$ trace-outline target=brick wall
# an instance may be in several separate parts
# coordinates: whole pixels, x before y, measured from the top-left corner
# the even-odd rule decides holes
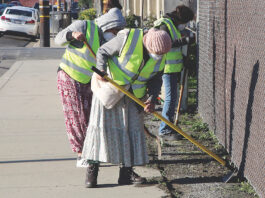
[[[28,7],[33,7],[36,2],[39,2],[39,0],[19,0],[22,5]],[[50,4],[52,4],[52,0],[50,0]],[[64,1],[65,0],[61,0],[62,4]],[[54,0],[54,4],[56,1],[57,0]],[[78,0],[74,0],[76,1]]]
[[[40,2],[37,0],[20,0],[20,3],[24,6],[29,7],[33,7],[36,2]]]
[[[265,0],[199,0],[199,31],[198,35],[199,51],[198,90],[198,109],[200,114],[203,118],[215,132],[221,142],[232,156],[232,160],[239,169],[239,173],[248,179],[261,197],[265,197],[265,128],[265,31],[265,19],[264,15],[265,11]]]

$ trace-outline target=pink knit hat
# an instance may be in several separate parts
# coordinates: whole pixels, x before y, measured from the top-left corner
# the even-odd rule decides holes
[[[162,30],[159,30],[155,28],[152,28],[144,35],[143,40],[144,46],[146,47],[148,51],[159,55],[164,54],[170,51],[172,43],[171,44],[171,39],[167,32]]]

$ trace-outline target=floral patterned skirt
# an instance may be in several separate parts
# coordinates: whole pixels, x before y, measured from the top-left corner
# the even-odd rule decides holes
[[[78,82],[74,80],[69,76],[62,70],[60,70],[57,75],[57,87],[62,101],[64,114],[67,133],[73,152],[81,152],[82,150],[88,124],[89,120],[90,111],[92,98],[92,94],[91,87],[90,83],[84,84]]]
[[[97,98],[93,95],[91,111],[90,120],[82,153],[82,158],[88,160],[112,163],[113,164],[123,164],[127,167],[146,164],[149,161],[147,153],[143,123],[143,113],[139,113],[135,103],[125,95],[112,109],[106,109]]]

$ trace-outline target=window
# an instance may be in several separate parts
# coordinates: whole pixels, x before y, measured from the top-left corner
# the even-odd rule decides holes
[[[19,10],[13,9],[8,9],[6,12],[6,14],[17,15],[23,16],[32,17],[33,13],[32,11]]]

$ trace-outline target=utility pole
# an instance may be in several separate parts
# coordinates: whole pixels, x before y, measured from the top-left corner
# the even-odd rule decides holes
[[[50,25],[49,21],[50,17],[49,12],[49,0],[39,0],[40,16],[40,47],[50,47]]]
[[[66,12],[67,10],[67,5],[68,7],[66,0],[64,0],[64,4],[63,11]]]
[[[140,9],[141,23],[141,29],[143,26],[143,21],[144,15],[143,17],[144,13],[144,0],[140,0]]]
[[[61,0],[57,0],[57,11],[60,11],[61,4]]]

